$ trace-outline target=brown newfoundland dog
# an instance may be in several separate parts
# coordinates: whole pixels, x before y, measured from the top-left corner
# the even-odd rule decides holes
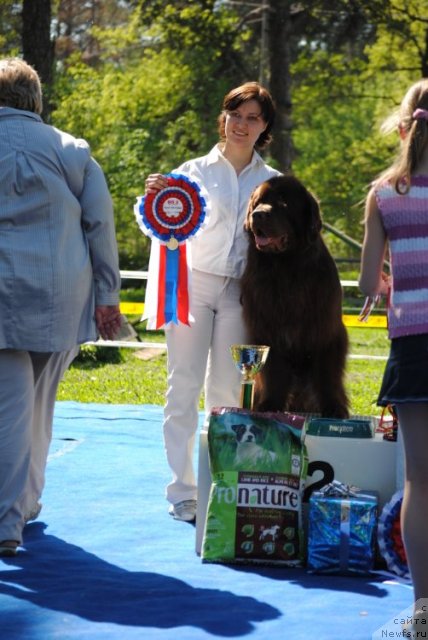
[[[247,264],[242,281],[242,300],[244,317],[249,333],[249,344],[269,344],[270,350],[264,369],[256,376],[253,409],[260,411],[282,411],[318,413],[326,417],[344,418],[348,416],[348,401],[344,386],[344,376],[348,344],[347,333],[342,321],[342,290],[335,263],[326,246],[321,235],[322,222],[318,202],[299,180],[290,175],[273,178],[263,183],[253,192],[249,204],[245,226],[250,238]]]

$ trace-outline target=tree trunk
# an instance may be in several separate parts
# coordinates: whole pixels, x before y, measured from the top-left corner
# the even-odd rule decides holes
[[[291,2],[287,0],[270,0],[268,27],[269,59],[270,75],[270,90],[277,107],[276,121],[273,133],[273,140],[270,147],[271,156],[279,165],[279,170],[286,171],[291,168],[294,152],[292,137],[292,126],[291,75],[290,70],[292,50],[291,38],[292,34],[292,21],[290,13]]]
[[[425,46],[422,52],[421,59],[421,69],[422,77],[428,77],[428,25],[425,31]]]
[[[22,17],[22,48],[24,60],[34,67],[40,76],[43,85],[44,97],[44,104],[43,115],[44,119],[48,119],[51,110],[50,103],[50,97],[53,79],[54,47],[54,42],[51,38],[51,0],[23,0]]]

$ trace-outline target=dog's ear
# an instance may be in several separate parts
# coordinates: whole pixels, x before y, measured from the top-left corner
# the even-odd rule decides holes
[[[245,219],[244,224],[244,231],[250,232],[249,222],[248,221],[250,216],[256,205],[258,189],[257,187],[256,189],[254,189],[250,197],[248,205]]]
[[[251,214],[265,194],[271,187],[271,180],[266,180],[256,187],[251,194],[248,205],[244,225],[244,230],[250,233],[249,218]]]
[[[245,425],[243,424],[233,424],[232,426],[231,424],[231,429],[236,433],[234,434],[239,435],[240,432],[241,434],[244,429],[245,431]]]
[[[313,243],[318,237],[322,227],[322,223],[319,203],[313,195],[313,194],[308,191],[308,204],[310,220],[310,224],[308,226],[308,230],[307,239],[309,243]]]

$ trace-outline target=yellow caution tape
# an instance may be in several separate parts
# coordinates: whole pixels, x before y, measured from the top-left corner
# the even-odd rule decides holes
[[[371,314],[364,322],[360,321],[358,315],[343,315],[343,320],[344,324],[348,327],[371,328],[387,328],[387,318],[383,315],[379,315]]]
[[[358,315],[345,314],[347,315],[343,315],[343,319],[345,326],[349,327],[370,328],[386,328],[387,325],[386,320],[386,316],[371,314],[366,321],[362,322],[358,319]],[[126,315],[142,315],[144,310],[144,303],[138,302],[120,302],[120,308],[121,312]]]
[[[126,315],[142,315],[144,308],[144,303],[136,302],[120,302],[120,308],[121,312]]]

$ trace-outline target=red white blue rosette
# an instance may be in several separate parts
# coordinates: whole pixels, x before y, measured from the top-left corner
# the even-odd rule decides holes
[[[189,295],[191,262],[190,251],[187,241],[196,236],[206,223],[208,215],[207,198],[199,185],[183,174],[173,173],[167,175],[168,186],[156,193],[138,197],[134,209],[137,222],[144,234],[152,238],[152,243],[143,319],[148,319],[147,329],[159,329],[171,322],[189,324],[191,320]]]
[[[403,495],[403,491],[399,491],[394,494],[389,502],[384,505],[378,524],[378,540],[379,550],[386,563],[389,570],[399,576],[406,578],[410,577],[405,550],[401,534],[400,518]]]
[[[137,199],[136,210],[137,221],[145,234],[156,238],[162,243],[173,248],[178,244],[184,242],[196,234],[204,223],[207,211],[206,199],[202,193],[201,188],[193,181],[183,174],[170,173],[167,177],[169,186],[155,194],[148,194]]]

